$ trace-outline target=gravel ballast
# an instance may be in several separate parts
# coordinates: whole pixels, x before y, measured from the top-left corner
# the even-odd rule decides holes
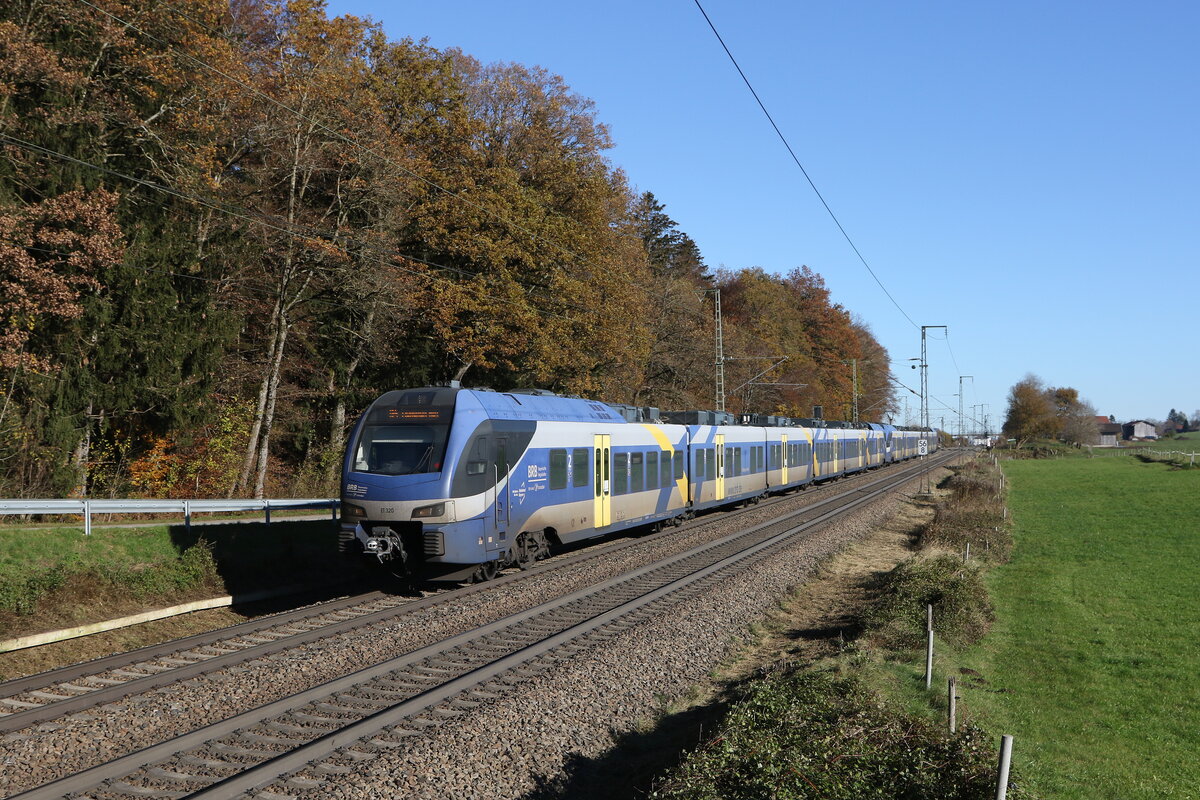
[[[887,517],[899,501],[895,493],[740,576],[727,580],[690,602],[556,665],[535,683],[517,684],[504,696],[361,765],[359,774],[338,777],[311,796],[378,797],[380,793],[419,797],[518,797],[551,782],[571,759],[598,757],[614,744],[614,736],[661,711],[661,698],[678,696],[739,647],[747,628],[791,588],[809,579],[819,563]],[[251,708],[483,624],[729,532],[726,525],[696,525],[604,558],[506,586],[504,593],[487,593],[428,610],[417,620],[378,625],[256,661],[6,736],[0,743],[1,791],[6,796]],[[779,508],[762,508],[736,519],[740,528],[777,516]]]
[[[680,697],[748,642],[750,625],[765,616],[789,591],[811,579],[822,562],[858,540],[894,514],[901,498],[895,495],[857,512],[750,570],[717,585],[684,606],[677,606],[555,667],[536,682],[517,683],[509,694],[400,747],[384,749],[376,759],[363,763],[358,774],[338,777],[308,794],[284,785],[272,787],[274,792],[351,800],[384,797],[428,798],[612,797],[605,784],[562,785],[560,775],[574,764],[603,757],[624,734],[662,713],[665,699]]]

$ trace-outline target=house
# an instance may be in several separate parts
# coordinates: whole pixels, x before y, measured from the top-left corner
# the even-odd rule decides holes
[[[1155,424],[1143,420],[1139,420],[1123,424],[1122,429],[1124,439],[1133,441],[1147,439],[1158,439],[1157,428]]]
[[[1122,425],[1112,422],[1110,418],[1106,416],[1097,416],[1096,419],[1099,436],[1099,446],[1104,447],[1118,447],[1122,434]]]

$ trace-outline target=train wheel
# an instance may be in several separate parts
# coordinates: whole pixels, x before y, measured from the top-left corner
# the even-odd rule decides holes
[[[480,565],[472,576],[472,582],[476,583],[480,583],[492,580],[496,577],[499,571],[499,562],[495,560],[490,560]]]

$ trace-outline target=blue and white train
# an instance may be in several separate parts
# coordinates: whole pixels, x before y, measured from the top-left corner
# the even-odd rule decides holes
[[[501,392],[453,387],[430,387],[387,392],[370,406],[355,426],[344,461],[341,501],[342,549],[370,554],[398,573],[412,572],[420,565],[441,564],[457,578],[491,579],[503,566],[527,567],[548,554],[550,547],[637,527],[677,525],[700,510],[744,502],[934,451],[935,432],[875,423],[844,423],[748,416],[735,425],[733,415],[685,411],[662,422],[657,410],[614,405],[542,392]]]

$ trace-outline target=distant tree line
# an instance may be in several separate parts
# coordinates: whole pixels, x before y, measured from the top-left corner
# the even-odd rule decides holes
[[[1193,431],[1200,430],[1200,410],[1194,411],[1191,420],[1182,412],[1172,408],[1168,414],[1162,426],[1163,435],[1173,435],[1179,433],[1185,433]]]
[[[1098,444],[1100,440],[1099,424],[1101,420],[1091,404],[1080,398],[1077,390],[1069,387],[1047,387],[1038,376],[1028,374],[1010,389],[1003,432],[1006,437],[1016,440],[1018,446],[1037,439],[1059,440],[1072,444],[1087,445]],[[1157,428],[1162,435],[1168,436],[1200,429],[1200,410],[1193,413],[1191,421],[1185,414],[1172,408],[1164,422],[1146,420]],[[1110,415],[1107,421],[1116,423],[1116,419]]]
[[[183,0],[170,4],[138,0],[13,0],[0,7],[0,460],[0,495],[9,496],[80,494],[206,495],[334,492],[347,428],[366,403],[385,389],[457,379],[500,389],[537,386],[613,401],[681,408],[713,406],[713,296],[721,290],[730,409],[806,415],[821,404],[830,416],[850,415],[854,362],[863,419],[878,420],[893,408],[886,353],[864,324],[831,300],[820,276],[804,267],[780,277],[756,268],[710,271],[696,245],[650,192],[637,190],[605,154],[613,142],[591,103],[544,69],[509,63],[486,65],[458,50],[387,38],[378,25],[352,17],[330,18],[320,0]]]

